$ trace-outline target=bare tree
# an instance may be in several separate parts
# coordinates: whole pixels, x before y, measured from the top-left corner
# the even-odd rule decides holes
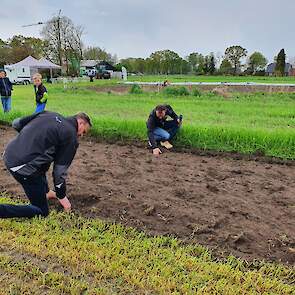
[[[61,65],[66,64],[66,70],[69,75],[69,64],[71,63],[73,68],[75,68],[74,62],[78,65],[82,58],[83,46],[82,38],[83,34],[83,26],[75,26],[72,20],[65,16],[57,16],[48,21],[41,31],[41,34],[48,43],[48,55],[53,60]]]

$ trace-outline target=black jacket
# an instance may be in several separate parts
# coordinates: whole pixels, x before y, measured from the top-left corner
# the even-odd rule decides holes
[[[148,136],[150,142],[153,149],[157,147],[157,143],[154,137],[153,130],[158,127],[163,129],[166,118],[160,119],[156,116],[156,109],[154,109],[150,114],[147,122]],[[166,105],[166,116],[169,116],[175,120],[179,119],[178,118],[177,114],[174,111],[170,105]]]
[[[47,99],[43,99],[46,94],[47,94],[47,90],[45,86],[42,84],[41,84],[37,87],[35,84],[34,87],[35,95],[36,99],[36,103],[46,103],[47,101]]]
[[[10,81],[9,78],[5,77],[4,78],[0,78],[0,95],[5,97],[9,97],[11,96],[11,92],[13,89],[13,85]]]
[[[76,153],[78,146],[77,133],[78,125],[76,119],[72,117],[65,118],[58,113],[48,112],[42,112],[30,116],[14,120],[13,127],[20,133],[7,145],[3,159],[8,169],[13,172],[25,176],[36,176],[45,174],[48,170],[52,162],[54,163],[53,170],[53,177],[56,193],[58,198],[64,198],[66,195],[66,179],[67,171]]]

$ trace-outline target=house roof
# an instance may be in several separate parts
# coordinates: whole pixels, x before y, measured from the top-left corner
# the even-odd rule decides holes
[[[99,62],[99,60],[82,60],[81,59],[80,66],[85,67],[95,67]]]
[[[272,63],[268,65],[266,71],[266,73],[274,73],[275,71],[276,63]],[[292,65],[290,63],[286,63],[285,66],[285,73],[287,73],[292,69]]]
[[[101,61],[100,60],[99,65],[104,66],[105,66],[105,69],[108,70],[115,70],[115,67],[111,65],[111,64],[106,61]]]

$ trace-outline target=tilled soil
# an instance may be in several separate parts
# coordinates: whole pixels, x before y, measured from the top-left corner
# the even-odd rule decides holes
[[[283,86],[261,85],[228,85],[224,84],[222,85],[190,85],[184,86],[191,91],[196,88],[197,88],[203,91],[211,91],[215,92],[216,89],[220,89],[229,93],[253,93],[257,92],[276,93],[295,93],[295,86],[287,86],[281,85]],[[88,88],[91,90],[95,90],[96,92],[103,93],[109,92],[117,94],[124,94],[129,92],[132,86],[133,85],[125,85],[119,84],[121,85],[97,86],[92,86]],[[156,92],[160,91],[164,89],[164,87],[160,85],[140,85],[144,92]],[[224,96],[220,92],[219,95]]]
[[[223,256],[230,253],[248,260],[263,259],[270,261],[280,261],[291,264],[295,264],[295,165],[274,164],[261,161],[237,160],[219,155],[214,157],[183,153],[167,152],[158,157],[153,156],[147,149],[134,146],[123,146],[95,142],[90,139],[85,139],[81,143],[75,159],[70,169],[68,180],[68,195],[76,212],[88,217],[97,217],[107,220],[114,221],[143,230],[152,235],[163,234],[177,236],[186,242],[197,243],[207,246],[217,254]],[[23,197],[23,192],[6,170],[1,160],[0,165],[0,191],[5,191],[14,197]],[[6,144],[16,133],[8,127],[0,127],[0,153],[2,153]],[[55,201],[51,201],[53,207],[56,207]]]

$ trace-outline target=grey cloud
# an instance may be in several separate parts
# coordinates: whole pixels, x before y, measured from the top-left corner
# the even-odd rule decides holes
[[[250,53],[256,50],[262,51],[270,61],[283,46],[289,56],[295,56],[295,42],[292,37],[293,15],[295,4],[294,0],[254,0],[243,1],[239,0],[209,0],[205,1],[195,0],[185,0],[181,1],[173,0],[158,1],[154,0],[147,1],[143,0],[115,0],[62,1],[52,0],[41,1],[27,0],[22,2],[14,0],[2,0],[1,5],[6,8],[0,12],[0,38],[6,39],[14,34],[39,35],[39,27],[24,28],[20,25],[27,23],[32,23],[49,18],[57,12],[59,8],[77,24],[84,26],[86,33],[84,39],[86,44],[100,46],[113,53],[117,53],[119,57],[138,56],[147,57],[152,51],[169,48],[184,56],[193,51],[201,52],[205,54],[211,52],[223,52],[227,46],[239,44],[247,48]]]

